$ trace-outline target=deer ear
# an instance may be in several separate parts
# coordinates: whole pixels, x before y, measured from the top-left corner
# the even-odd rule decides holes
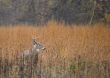
[[[36,39],[34,37],[32,40],[32,44],[35,45],[37,44]]]

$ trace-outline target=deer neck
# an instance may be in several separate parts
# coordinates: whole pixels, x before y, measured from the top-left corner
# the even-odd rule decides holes
[[[31,50],[32,54],[33,55],[37,55],[39,53],[34,49]]]

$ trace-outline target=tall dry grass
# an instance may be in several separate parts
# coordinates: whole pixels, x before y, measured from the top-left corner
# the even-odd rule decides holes
[[[10,56],[12,55],[11,53],[21,52],[25,49],[26,49],[30,48],[32,44],[31,43],[33,37],[37,39],[39,41],[43,43],[46,47],[49,53],[54,53],[58,52],[60,55],[61,56],[67,58],[74,57],[75,55],[79,55],[96,60],[100,60],[109,59],[110,53],[110,28],[100,24],[96,25],[89,27],[91,26],[75,26],[77,25],[71,26],[67,26],[64,24],[54,22],[50,22],[46,25],[48,26],[40,27],[36,27],[25,25],[21,25],[6,27],[0,27],[0,49],[5,51],[2,51],[5,53],[5,52],[10,54]],[[43,57],[44,55],[46,59],[47,58],[45,55],[49,55],[46,53],[44,53]],[[54,48],[56,51],[57,52],[53,52]],[[4,50],[8,50],[6,51]]]
[[[92,25],[94,26],[85,25],[87,26],[80,25],[76,25],[70,26],[66,25],[63,23],[58,23],[50,21],[46,26],[36,27],[25,25],[21,25],[6,27],[0,27],[0,49],[1,57],[7,59],[11,61],[15,59],[16,56],[17,58],[17,54],[22,52],[26,49],[27,49],[31,48],[32,44],[31,42],[33,37],[37,39],[37,41],[38,41],[44,44],[46,48],[46,50],[42,55],[42,65],[46,70],[46,67],[51,69],[53,70],[48,70],[48,71],[56,73],[55,71],[60,71],[64,73],[68,73],[66,71],[70,65],[72,60],[74,60],[82,58],[85,60],[95,62],[106,61],[110,61],[110,28],[102,24]],[[49,78],[54,78],[53,76]],[[73,68],[74,70],[74,66],[73,64]],[[56,75],[55,77],[57,78]],[[46,78],[45,76],[44,78]],[[63,76],[62,78],[64,78]]]

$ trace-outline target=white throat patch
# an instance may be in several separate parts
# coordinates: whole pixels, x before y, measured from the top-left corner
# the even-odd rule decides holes
[[[41,49],[36,49],[37,52],[41,51],[39,50]]]

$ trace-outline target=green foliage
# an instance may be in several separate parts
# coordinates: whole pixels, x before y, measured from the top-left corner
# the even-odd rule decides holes
[[[74,72],[75,73],[77,71],[81,71],[85,70],[85,66],[86,62],[81,58],[76,60],[72,62],[71,61],[70,68],[70,72]]]
[[[70,64],[70,72],[75,72],[76,68],[77,68],[77,64],[73,62]]]
[[[6,7],[8,7],[12,4],[12,0],[1,0],[0,2]]]
[[[105,13],[105,18],[108,23],[110,23],[110,13]]]
[[[57,3],[57,1],[55,0],[48,0],[48,5],[52,7],[56,5]]]

